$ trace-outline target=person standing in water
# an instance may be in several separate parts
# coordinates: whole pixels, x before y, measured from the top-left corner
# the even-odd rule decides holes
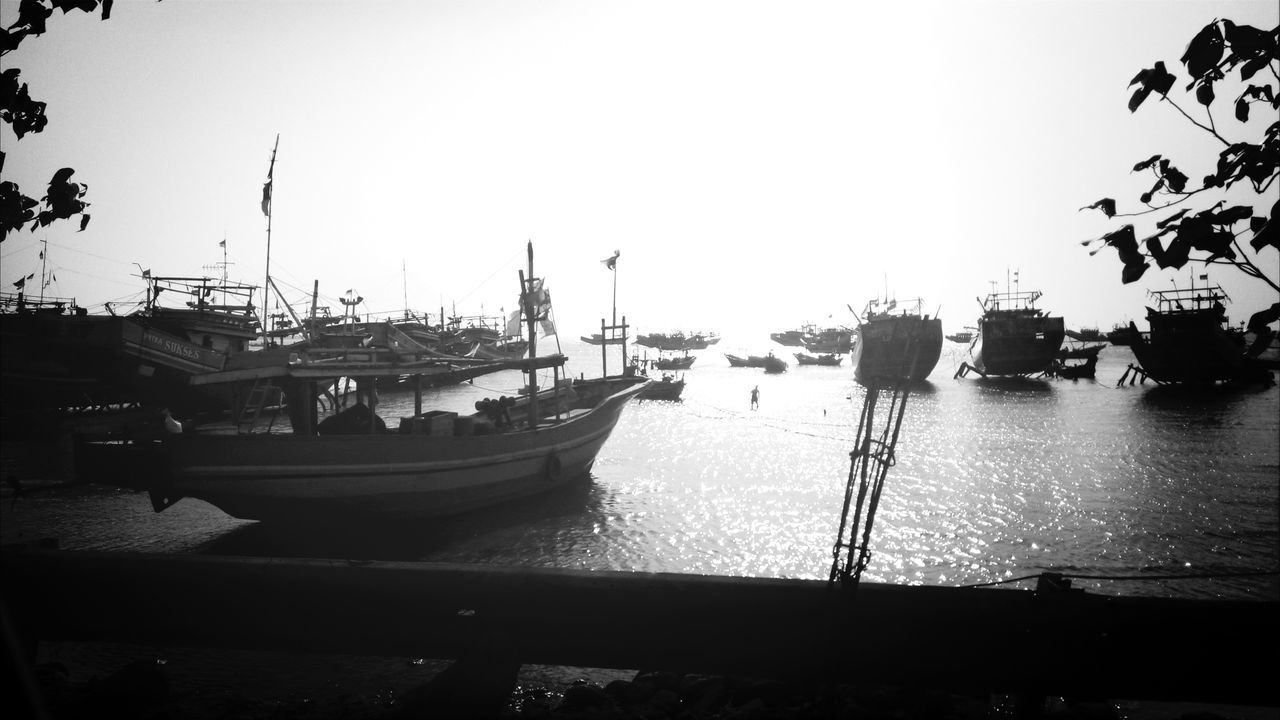
[[[758,385],[751,390],[750,399],[751,409],[758,409],[758,404],[759,392]]]

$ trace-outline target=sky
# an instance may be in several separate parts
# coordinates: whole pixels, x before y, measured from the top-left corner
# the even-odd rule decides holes
[[[1231,268],[1150,269],[1140,283],[1122,286],[1115,251],[1081,246],[1124,223],[1081,208],[1107,196],[1130,210],[1153,179],[1130,171],[1134,163],[1161,152],[1193,179],[1209,172],[1219,148],[1165,102],[1127,111],[1130,78],[1159,59],[1186,84],[1179,57],[1198,29],[1218,17],[1268,30],[1280,23],[1276,2],[973,0],[879,3],[763,0],[313,1],[117,0],[110,16],[55,12],[45,32],[1,59],[48,105],[46,131],[17,140],[3,127],[4,176],[38,199],[55,170],[69,166],[88,188],[90,223],[82,233],[74,221],[12,234],[0,247],[3,288],[31,273],[48,280],[44,291],[101,312],[106,301],[122,309],[143,297],[142,269],[167,276],[219,276],[225,238],[230,279],[260,286],[266,273],[268,228],[259,202],[277,137],[270,239],[270,276],[301,309],[318,280],[321,306],[355,291],[364,313],[439,312],[494,315],[514,309],[528,241],[534,243],[535,274],[546,278],[561,336],[588,335],[616,310],[638,333],[707,330],[765,345],[768,334],[808,323],[849,326],[873,297],[920,298],[950,334],[974,323],[991,288],[1042,291],[1038,305],[1078,329],[1143,319],[1149,291],[1182,287],[1205,272],[1228,292],[1233,323],[1280,299],[1273,290]],[[1271,118],[1258,111],[1246,127],[1229,117],[1229,98],[1214,116],[1228,137],[1257,139]],[[0,25],[12,24],[19,2],[0,0]],[[1270,208],[1280,188],[1246,198],[1256,208]],[[1280,278],[1280,259],[1270,248],[1257,261]],[[615,273],[600,261],[619,251]]]

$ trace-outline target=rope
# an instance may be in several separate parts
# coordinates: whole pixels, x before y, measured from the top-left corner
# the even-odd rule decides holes
[[[1278,576],[1280,571],[1250,571],[1246,572],[1235,572],[1173,575],[1138,575],[1126,576],[1071,574],[1058,574],[1065,579],[1098,580],[1128,581],[1143,580],[1176,580],[1213,579],[1235,577]],[[986,587],[1023,582],[1029,580],[1038,580],[1042,574],[1035,574],[1005,580],[982,583],[970,584],[957,586],[967,588]]]

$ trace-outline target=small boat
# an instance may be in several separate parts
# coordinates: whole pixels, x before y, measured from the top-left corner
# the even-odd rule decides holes
[[[685,370],[690,369],[697,357],[686,353],[684,355],[676,356],[661,356],[656,360],[652,361],[653,367],[659,370]]]
[[[1039,291],[1001,293],[993,292],[980,302],[984,310],[978,325],[978,335],[971,348],[972,362],[963,364],[956,374],[961,376],[971,369],[983,376],[1027,376],[1045,372],[1057,357],[1065,335],[1064,318],[1050,316],[1033,305],[1043,294]]]
[[[1106,343],[1102,343],[1091,345],[1086,345],[1082,343],[1077,345],[1068,344],[1063,346],[1058,353],[1058,360],[1084,359],[1096,358],[1101,351],[1106,347]]]
[[[787,372],[788,367],[787,363],[770,352],[760,361],[765,373],[774,374]]]
[[[581,341],[589,344],[598,346],[603,345],[621,345],[625,341],[620,337],[611,337],[607,338],[597,333],[590,336],[580,336]]]
[[[1096,366],[1099,358],[1096,353],[1085,358],[1083,362],[1069,363],[1061,359],[1055,360],[1045,372],[1047,376],[1073,380],[1094,378],[1096,374]]]
[[[262,368],[261,378],[283,388],[293,433],[189,431],[134,438],[132,443],[81,441],[76,461],[87,481],[120,484],[121,477],[138,477],[150,493],[155,510],[161,511],[184,498],[202,499],[236,518],[280,521],[419,520],[468,512],[560,488],[585,478],[625,407],[651,381],[628,370],[619,375],[577,380],[559,377],[566,356],[537,357],[534,324],[546,314],[545,300],[522,275],[522,301],[528,309],[531,358],[503,362],[477,361],[476,373],[517,367],[529,373],[527,392],[477,402],[475,414],[422,409],[421,385],[415,391],[414,412],[391,430],[377,414],[376,380],[393,368],[403,375],[423,377],[454,371],[454,361],[380,362],[312,358],[305,350],[287,365]],[[336,376],[371,385],[357,391],[357,403],[320,421],[316,399]],[[536,385],[538,370],[553,370],[552,384],[543,390]],[[533,276],[531,244],[528,276]],[[139,466],[155,472],[138,473]]]
[[[895,315],[889,310],[881,310],[878,300],[871,300],[865,308],[864,317],[858,327],[853,359],[856,381],[867,387],[894,387],[904,380],[915,384],[927,378],[937,365],[942,349],[943,333],[940,319],[921,314],[923,300],[917,299],[908,309]],[[897,307],[896,302],[885,307]]]
[[[639,399],[660,400],[679,400],[685,386],[685,381],[683,377],[677,378],[668,373],[663,373],[661,380],[653,380],[646,384],[637,396]]]
[[[948,341],[965,344],[970,343],[974,337],[974,333],[967,330],[944,336]]]
[[[1146,338],[1131,321],[1129,333],[1130,346],[1137,361],[1140,372],[1161,384],[1201,384],[1270,378],[1270,371],[1247,352],[1242,335],[1230,331],[1223,300],[1230,300],[1219,286],[1194,287],[1194,281],[1189,288],[1150,292],[1157,300],[1157,308],[1147,307],[1147,319],[1150,329]]]
[[[799,365],[839,366],[842,362],[843,356],[838,354],[830,353],[814,356],[803,353],[793,353]]]
[[[726,353],[725,356],[732,367],[768,368],[772,364],[776,372],[785,371],[786,367],[786,363],[775,356],[771,352],[766,356],[756,355],[751,355],[743,357]]]

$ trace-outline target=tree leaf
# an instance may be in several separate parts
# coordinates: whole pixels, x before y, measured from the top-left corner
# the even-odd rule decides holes
[[[1121,279],[1123,284],[1129,284],[1135,282],[1140,279],[1149,267],[1149,263],[1143,262],[1141,264],[1131,265],[1125,265],[1122,271],[1122,275]]]
[[[1248,25],[1235,25],[1231,20],[1223,19],[1222,23],[1224,30],[1224,40],[1231,45],[1233,53],[1245,58],[1260,58],[1273,57],[1276,51],[1274,42],[1270,38],[1270,34]]]
[[[1249,111],[1249,102],[1242,97],[1236,101],[1235,108],[1235,116],[1237,120],[1243,123],[1248,121]]]
[[[1194,78],[1198,79],[1203,77],[1215,68],[1221,59],[1225,49],[1222,33],[1219,29],[1216,20],[1201,29],[1189,44],[1181,60],[1190,75]]]
[[[1081,208],[1078,210],[1093,209],[1101,209],[1108,218],[1113,217],[1116,212],[1116,207],[1115,200],[1110,198],[1103,198],[1092,204]]]
[[[1212,82],[1207,81],[1199,84],[1196,89],[1196,97],[1199,103],[1207,107],[1211,105],[1215,97],[1213,89]]]
[[[1159,154],[1156,154],[1145,160],[1134,165],[1133,170],[1135,172],[1145,170],[1151,167],[1163,157]]]
[[[1250,318],[1247,324],[1248,329],[1256,332],[1273,322],[1280,320],[1280,303],[1275,303],[1269,308],[1253,314]]]
[[[90,220],[90,214],[82,214],[81,218],[80,225],[78,232],[83,232]]]
[[[1165,96],[1177,78],[1167,71],[1163,61],[1157,61],[1153,68],[1141,70],[1129,83],[1130,87],[1137,83],[1141,85],[1131,98],[1129,104],[1129,108],[1131,112],[1135,111],[1152,91]]]

